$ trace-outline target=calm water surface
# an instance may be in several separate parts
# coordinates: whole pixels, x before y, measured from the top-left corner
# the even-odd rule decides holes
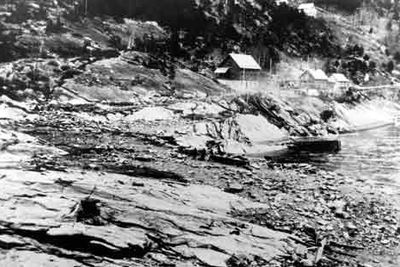
[[[367,131],[349,135],[341,136],[340,139],[342,143],[342,149],[339,153],[333,154],[312,154],[308,153],[294,154],[285,154],[275,160],[280,162],[300,162],[309,163],[326,170],[334,171],[357,178],[361,178],[379,184],[384,184],[400,188],[400,127],[388,126],[388,127]]]

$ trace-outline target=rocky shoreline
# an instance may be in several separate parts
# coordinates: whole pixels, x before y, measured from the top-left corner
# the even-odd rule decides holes
[[[16,156],[12,164],[4,159],[2,182],[5,189],[2,199],[5,217],[1,224],[4,233],[0,239],[4,253],[0,261],[6,265],[13,259],[23,265],[29,256],[35,254],[39,266],[56,264],[64,266],[209,266],[398,266],[399,216],[398,209],[383,193],[363,181],[320,170],[308,164],[278,164],[264,159],[223,155],[213,145],[205,152],[190,153],[168,134],[170,129],[179,135],[178,127],[190,123],[182,120],[150,120],[136,119],[126,123],[112,123],[98,119],[93,111],[80,109],[76,111],[53,107],[21,120],[2,120],[2,130],[14,137],[2,139],[2,154]],[[15,132],[29,134],[30,138],[18,136]],[[23,149],[24,144],[29,144],[31,149]]]
[[[0,264],[5,266],[14,260],[24,267],[32,255],[40,266],[109,266],[398,266],[399,218],[398,207],[380,191],[361,181],[320,170],[307,164],[279,164],[261,157],[248,157],[277,149],[290,137],[337,135],[370,123],[387,122],[400,108],[392,102],[380,99],[364,99],[360,102],[340,103],[305,97],[287,99],[268,95],[233,95],[210,79],[184,69],[178,71],[172,84],[157,70],[149,70],[120,57],[90,61],[81,70],[78,63],[45,61],[35,64],[23,61],[2,67],[12,69],[4,76],[1,103],[1,164],[3,171],[4,195],[1,199],[5,218],[0,224],[4,233],[0,238],[3,254]],[[31,90],[20,90],[22,84],[37,85]],[[49,92],[50,77],[59,81]],[[131,72],[139,72],[141,77],[132,79]],[[31,73],[44,74],[33,81]]]

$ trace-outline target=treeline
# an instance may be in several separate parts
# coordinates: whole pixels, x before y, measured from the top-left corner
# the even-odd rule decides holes
[[[349,78],[356,84],[360,84],[366,81],[366,77],[374,74],[377,68],[377,63],[370,59],[369,55],[365,53],[363,46],[359,45],[349,45],[341,51],[341,54],[335,59],[330,59],[326,62],[325,71],[330,74],[331,73],[343,73]]]
[[[200,10],[196,8],[196,4],[194,0],[111,0],[87,0],[87,13],[94,15],[103,14],[113,16],[119,18],[133,18],[145,20],[154,20],[164,25],[168,25],[171,29],[192,29],[202,33],[204,30],[204,15]]]
[[[297,56],[316,54],[327,56],[334,54],[337,48],[334,38],[324,21],[308,17],[300,13],[294,8],[285,5],[277,6],[275,1],[255,0],[261,9],[255,8],[251,1],[199,0],[103,0],[87,0],[87,14],[92,15],[107,15],[119,18],[128,17],[143,20],[153,20],[170,30],[175,54],[182,55],[199,57],[207,55],[217,48],[227,52],[238,47],[240,51],[254,54],[264,67],[268,67],[270,63],[279,61],[279,50]],[[185,31],[184,38],[181,38],[180,31]]]
[[[338,9],[348,12],[353,12],[358,8],[362,6],[363,2],[365,2],[365,0],[316,0],[315,2],[317,5],[326,7],[327,6],[332,6]]]
[[[155,37],[150,34],[141,40],[135,41],[137,49],[142,46],[148,53],[153,48],[158,52],[167,53],[172,56],[201,62],[218,49],[224,54],[233,51],[253,54],[264,68],[269,68],[271,64],[279,61],[281,52],[295,56],[304,56],[312,54],[330,57],[336,54],[338,47],[330,30],[323,20],[308,17],[287,5],[278,5],[272,0],[241,1],[227,0],[84,0],[61,0],[57,2],[40,0],[29,1],[21,0],[0,0],[0,4],[14,4],[14,11],[8,22],[19,23],[28,19],[39,20],[45,20],[49,10],[57,10],[62,7],[64,19],[47,24],[58,26],[65,19],[81,21],[82,17],[110,16],[122,22],[124,18],[131,18],[144,21],[157,21],[169,34],[169,40],[156,46],[152,43]],[[121,42],[116,36],[109,42],[116,47],[122,50]],[[8,36],[8,43],[11,47],[15,40]],[[41,4],[33,8],[31,3]]]
[[[398,12],[399,0],[316,0],[315,2],[318,6],[327,7],[333,7],[339,10],[346,11],[344,12],[352,13],[363,6],[363,5],[374,8],[378,13],[384,15],[385,11],[389,11]]]

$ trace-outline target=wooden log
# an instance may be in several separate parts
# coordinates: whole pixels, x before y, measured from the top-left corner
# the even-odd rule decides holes
[[[335,139],[319,138],[303,138],[301,139],[296,139],[292,141],[289,145],[289,148],[293,150],[299,151],[320,152],[336,152],[340,151],[341,147],[341,143],[340,140]]]
[[[318,249],[315,259],[315,264],[316,266],[321,259],[322,258],[324,249],[327,242],[326,238],[325,238],[321,241],[321,245]]]

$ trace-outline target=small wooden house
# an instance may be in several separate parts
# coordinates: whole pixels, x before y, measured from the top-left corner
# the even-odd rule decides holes
[[[289,0],[275,0],[275,3],[279,6],[284,4],[289,5]]]
[[[236,80],[255,80],[262,69],[255,59],[251,55],[241,54],[237,54],[231,53],[219,66],[214,72],[217,78],[221,79]]]
[[[318,91],[324,90],[328,90],[329,88],[329,82],[328,77],[325,73],[325,72],[320,69],[306,69],[300,76],[300,88],[311,89],[320,90]]]
[[[329,78],[329,82],[331,83],[331,87],[333,91],[333,92],[337,93],[347,91],[351,85],[352,84],[351,82],[344,74],[340,73],[333,73]]]
[[[316,6],[315,7],[314,3],[303,3],[298,6],[298,10],[308,16],[316,18],[318,13]]]

